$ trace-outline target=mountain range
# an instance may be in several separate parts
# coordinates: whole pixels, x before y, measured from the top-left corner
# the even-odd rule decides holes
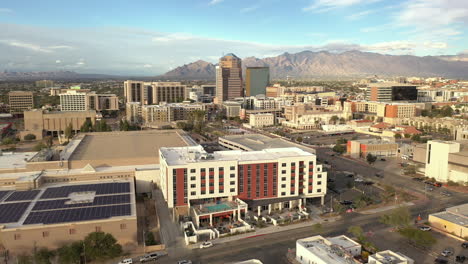
[[[422,57],[409,55],[387,55],[376,53],[356,51],[349,51],[341,53],[332,53],[325,51],[315,52],[307,51],[296,53],[284,53],[275,57],[269,57],[261,59],[254,57],[247,57],[242,60],[243,67],[264,66],[268,66],[270,69],[271,78],[283,78],[290,76],[299,79],[335,77],[363,77],[372,75],[389,76],[438,76],[452,78],[468,78],[468,54],[440,56],[426,56]],[[215,80],[215,64],[200,60],[197,61],[178,67],[158,77],[162,79],[174,79],[189,80],[198,79]]]

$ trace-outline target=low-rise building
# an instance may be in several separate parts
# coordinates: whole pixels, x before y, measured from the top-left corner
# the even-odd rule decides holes
[[[367,154],[371,154],[375,156],[396,156],[398,151],[398,144],[391,142],[382,140],[374,139],[366,139],[364,140],[351,140],[347,142],[347,153],[352,156],[357,158],[358,157],[366,158]]]
[[[265,114],[258,114],[250,115],[250,119],[249,122],[250,126],[256,128],[260,128],[269,126],[273,126],[275,123],[275,117],[273,114],[269,113]]]
[[[119,110],[118,97],[114,94],[97,94],[88,90],[78,90],[70,89],[65,92],[60,94],[60,107],[62,111],[87,111],[91,110],[102,111],[104,110],[109,111],[115,111]]]
[[[308,264],[312,263],[321,264],[341,264],[360,263],[353,257],[361,255],[361,245],[358,243],[343,235],[338,237],[326,238],[319,235],[316,236],[300,239],[296,241],[296,261],[302,264]]]
[[[233,117],[239,117],[241,113],[242,104],[238,102],[230,101],[226,101],[224,102],[223,103],[223,108],[225,109],[226,113],[226,115],[228,118]]]
[[[432,214],[430,214],[428,220],[432,227],[436,228],[445,232],[452,234],[461,238],[466,238],[468,231],[468,203],[452,207],[446,209],[446,211]]]
[[[378,252],[370,256],[369,255],[368,262],[366,263],[371,264],[415,264],[414,260],[410,258],[399,252],[394,252],[390,250],[386,250],[384,251]]]
[[[59,134],[63,134],[67,126],[71,125],[74,132],[80,131],[82,125],[88,120],[94,125],[96,118],[96,110],[85,111],[69,112],[53,111],[49,112],[44,110],[36,109],[28,111],[24,111],[24,130],[20,132],[20,137],[23,138],[28,134],[32,134],[36,136],[36,139],[42,139],[44,135],[58,136]]]
[[[425,165],[426,163],[425,172],[425,176],[443,182],[448,182],[448,181],[464,183],[468,182],[468,141],[450,141],[432,140],[427,142],[426,154]]]

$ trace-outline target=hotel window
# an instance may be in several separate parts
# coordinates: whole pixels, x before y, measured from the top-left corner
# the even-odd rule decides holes
[[[281,187],[282,188],[286,188],[286,184],[282,184]]]
[[[286,192],[281,192],[281,195],[284,196],[286,195]]]
[[[230,192],[235,192],[235,188],[230,188]]]
[[[195,188],[196,186],[196,184],[191,184],[190,186],[191,188]]]
[[[191,180],[193,181],[197,179],[196,178],[195,176],[191,176],[190,179]]]
[[[71,235],[76,234],[76,230],[74,229],[69,229],[69,234]]]
[[[286,174],[286,170],[282,170],[282,174]]]
[[[235,174],[233,173],[231,173],[230,176],[231,178],[235,178]]]
[[[196,195],[196,192],[194,191],[192,192],[191,193],[192,196]]]
[[[96,232],[101,232],[102,228],[100,226],[96,226],[95,229]]]
[[[317,178],[321,179],[319,178],[322,178],[322,176],[323,175],[319,174],[318,173]]]
[[[230,181],[231,186],[232,185],[235,185],[236,182],[234,181]]]
[[[288,165],[286,163],[282,163],[282,167],[286,167]]]
[[[190,171],[191,173],[195,173],[196,171],[196,169],[191,169]]]
[[[317,189],[317,192],[321,192],[321,189]]]
[[[321,185],[321,183],[323,182],[319,181],[318,180],[317,185]]]
[[[206,194],[206,191],[202,190],[201,192],[201,196],[202,195]]]
[[[210,194],[214,194],[214,190],[210,190],[209,192]]]
[[[48,231],[44,231],[42,234],[42,235],[44,238],[49,237],[49,232]]]
[[[225,171],[224,170],[224,167],[220,167],[217,169],[221,172]]]
[[[20,240],[21,238],[21,234],[14,234],[14,240]]]
[[[126,224],[120,224],[120,229],[123,230],[127,228]]]
[[[214,168],[209,168],[209,172],[214,172]]]
[[[204,172],[206,172],[206,170],[207,169],[203,168],[201,170],[202,174]]]
[[[235,170],[235,166],[230,166],[230,170]]]

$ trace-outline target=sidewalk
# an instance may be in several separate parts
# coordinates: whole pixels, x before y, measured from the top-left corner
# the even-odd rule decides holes
[[[341,217],[337,216],[335,217],[322,219],[303,222],[289,225],[285,226],[271,226],[263,228],[258,228],[253,232],[245,233],[237,235],[220,238],[210,241],[214,244],[220,244],[238,240],[247,238],[267,235],[273,233],[285,231],[300,228],[306,227],[310,226],[311,227],[316,224],[321,223],[319,224],[334,222]],[[198,244],[194,244],[187,246],[190,248],[198,248],[200,243],[196,243]]]

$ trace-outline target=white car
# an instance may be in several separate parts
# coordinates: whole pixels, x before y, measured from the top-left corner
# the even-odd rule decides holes
[[[209,242],[202,242],[204,243],[200,244],[200,248],[208,248],[213,246],[213,243]]]
[[[357,182],[364,182],[364,179],[357,177],[356,177],[354,181]]]
[[[447,257],[453,255],[453,252],[449,249],[445,249],[441,254],[442,256]]]
[[[432,228],[429,226],[422,226],[418,228],[421,230],[424,231],[430,231]]]
[[[133,262],[134,261],[130,258],[126,259],[124,259],[117,264],[132,264]]]

